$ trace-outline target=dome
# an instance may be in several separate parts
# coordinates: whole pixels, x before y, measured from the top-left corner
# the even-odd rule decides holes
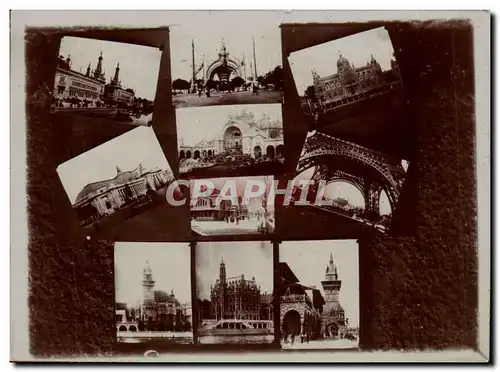
[[[83,200],[89,195],[102,188],[106,188],[127,183],[132,180],[140,177],[140,173],[137,168],[131,171],[127,171],[123,172],[117,168],[117,174],[114,178],[106,180],[91,183],[84,186],[82,190],[78,193],[74,203],[77,204]]]
[[[350,68],[351,66],[347,58],[346,58],[341,55],[339,55],[339,58],[337,62],[337,68],[346,67]]]

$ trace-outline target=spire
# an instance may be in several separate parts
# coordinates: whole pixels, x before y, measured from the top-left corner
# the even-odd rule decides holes
[[[115,74],[112,82],[117,85],[118,83],[119,85],[119,72],[120,70],[119,63],[117,63],[117,66],[115,70]]]
[[[116,165],[116,170],[117,174],[118,174],[122,173],[121,169],[117,166]],[[149,264],[148,261],[147,264]]]
[[[333,256],[331,252],[330,253],[330,261],[328,262],[333,263]]]
[[[173,297],[175,296],[174,293],[173,289],[171,289],[171,291],[170,296]]]
[[[91,65],[89,61],[89,63],[86,71],[86,76],[90,76],[91,69]]]

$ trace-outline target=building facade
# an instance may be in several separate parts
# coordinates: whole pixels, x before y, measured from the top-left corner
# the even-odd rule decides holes
[[[391,60],[391,71],[383,71],[379,63],[372,55],[370,60],[364,66],[356,67],[346,58],[340,55],[337,64],[337,73],[332,75],[321,77],[314,71],[312,71],[314,92],[315,97],[321,102],[327,104],[340,103],[344,100],[352,99],[354,97],[361,96],[370,91],[401,80],[399,67],[395,59]]]
[[[102,52],[101,52],[95,69],[92,69],[90,62],[87,68],[85,74],[71,69],[71,55],[65,59],[60,55],[57,65],[53,92],[54,104],[57,106],[64,106],[63,102],[75,104],[77,99],[81,107],[100,107],[104,105],[114,105],[119,104],[132,107],[135,103],[135,94],[133,90],[123,88],[119,75],[120,68],[118,63],[116,68],[114,77],[110,79],[109,85],[106,81],[105,73],[102,66],[103,60]]]
[[[321,282],[323,287],[325,303],[321,316],[322,332],[323,336],[333,338],[339,337],[342,338],[346,332],[346,319],[344,310],[339,301],[339,294],[342,282],[338,276],[337,267],[334,263],[332,254],[330,254],[330,259],[326,269],[325,279]]]
[[[272,294],[261,293],[260,285],[256,283],[255,276],[250,279],[245,279],[244,275],[236,277],[227,277],[225,264],[222,258],[220,265],[219,277],[215,284],[211,285],[210,294],[210,304],[211,318],[218,320],[230,319],[235,320],[260,320],[271,321],[273,318],[272,303]]]
[[[310,334],[312,339],[327,338],[334,339],[339,338],[343,338],[347,331],[345,314],[344,310],[339,301],[339,294],[341,286],[341,282],[338,277],[337,268],[333,261],[333,257],[330,253],[330,259],[326,269],[325,279],[322,281],[323,295],[317,287],[301,284],[287,263],[281,261],[278,268],[282,283],[278,290],[280,297],[280,316],[282,328],[282,334]]]
[[[135,99],[135,94],[133,90],[129,88],[127,89],[123,88],[119,76],[120,68],[118,63],[115,70],[115,76],[111,79],[109,84],[105,88],[105,100],[111,104],[121,105],[130,107],[134,105]]]
[[[148,193],[153,193],[160,188],[164,186],[172,180],[173,176],[170,172],[156,168],[157,169],[146,170],[141,164],[136,168],[129,171],[122,171],[117,165],[116,170],[116,176],[111,179],[91,183],[85,186],[78,194],[73,205],[80,219],[81,223],[85,226],[97,221],[104,216],[112,214],[118,210],[137,201],[147,198]]]
[[[283,126],[281,120],[271,120],[270,116],[264,115],[260,118],[255,118],[254,114],[244,111],[237,115],[229,115],[226,123],[220,132],[218,137],[209,141],[203,140],[193,145],[185,145],[180,139],[179,148],[179,156],[181,164],[188,159],[203,160],[220,162],[224,162],[228,156],[236,156],[246,155],[254,159],[259,159],[265,157],[274,159],[283,157]]]
[[[143,278],[142,282],[143,294],[139,312],[139,320],[146,330],[172,331],[174,330],[178,331],[187,330],[186,328],[190,327],[189,321],[190,315],[188,315],[186,307],[179,302],[176,298],[173,289],[168,295],[165,291],[155,290],[155,282],[153,279],[153,273],[147,261],[143,271]]]
[[[58,61],[54,82],[53,97],[57,103],[63,101],[69,101],[73,99],[77,99],[86,102],[91,106],[95,106],[103,102],[103,98],[105,86],[105,81],[104,74],[102,70],[102,53],[99,57],[97,66],[95,70],[91,71],[90,63],[85,74],[71,70],[71,58],[69,55],[65,61],[61,56]]]

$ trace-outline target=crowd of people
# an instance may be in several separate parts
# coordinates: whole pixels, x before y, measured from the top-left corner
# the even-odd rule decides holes
[[[299,339],[301,344],[305,343],[309,343],[311,339],[311,335],[312,334],[303,332],[297,335],[293,331],[289,334],[286,332],[282,332],[282,341],[284,345],[285,345],[289,344],[293,346],[297,336],[297,343]]]

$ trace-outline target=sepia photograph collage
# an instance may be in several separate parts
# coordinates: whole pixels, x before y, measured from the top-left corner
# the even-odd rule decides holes
[[[425,173],[443,165],[424,154],[425,140],[438,133],[437,128],[426,134],[418,103],[436,101],[431,79],[416,67],[432,54],[414,58],[410,48],[419,37],[428,44],[436,28],[404,21],[305,23],[288,22],[278,17],[246,18],[243,12],[236,12],[233,20],[230,14],[208,15],[153,29],[115,28],[62,28],[32,35],[33,61],[44,59],[43,81],[49,87],[43,110],[52,134],[40,133],[49,145],[29,161],[40,170],[33,180],[46,178],[52,189],[50,200],[55,227],[32,228],[32,245],[55,233],[57,255],[69,254],[72,246],[81,247],[60,270],[73,269],[72,286],[86,288],[83,297],[72,297],[76,307],[95,301],[103,319],[93,320],[81,309],[81,333],[89,321],[106,343],[94,347],[119,356],[159,356],[174,353],[274,350],[292,356],[305,351],[358,352],[380,348],[386,332],[403,332],[392,339],[393,345],[404,345],[406,326],[390,323],[378,313],[387,307],[395,320],[391,301],[410,301],[399,297],[414,290],[416,264],[434,265],[425,250],[425,232],[440,229],[438,201],[428,195],[446,184],[430,182]],[[457,27],[466,41],[467,25],[450,24],[448,28]],[[42,293],[35,280],[32,305]],[[42,255],[47,243],[40,243],[33,257]],[[32,326],[45,328],[31,311]],[[35,355],[44,348],[38,340],[32,348]],[[461,214],[448,208],[450,218]],[[66,336],[60,344],[79,336]],[[424,217],[435,218],[432,227]],[[51,266],[50,275],[61,275]],[[404,274],[409,284],[400,284]]]

